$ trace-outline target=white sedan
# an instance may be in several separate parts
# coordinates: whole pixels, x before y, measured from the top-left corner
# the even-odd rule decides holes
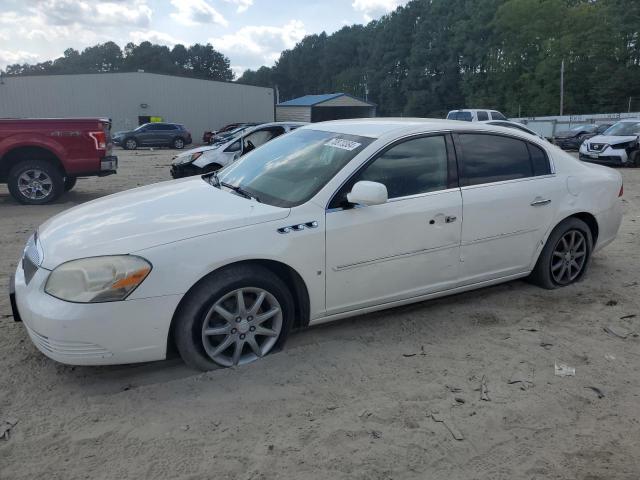
[[[15,318],[21,318],[35,346],[52,359],[69,364],[113,364],[165,359],[168,347],[174,343],[186,363],[199,369],[247,364],[283,345],[291,329],[434,298],[524,277],[547,289],[569,285],[583,278],[591,255],[614,239],[621,222],[621,174],[606,167],[581,162],[547,142],[513,129],[443,120],[362,119],[312,124],[272,141],[219,172],[134,189],[77,206],[41,225],[28,243],[11,287]]]

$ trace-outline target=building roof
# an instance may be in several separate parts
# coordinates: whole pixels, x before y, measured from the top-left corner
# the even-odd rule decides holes
[[[313,106],[340,97],[344,96],[349,97],[368,104],[374,107],[374,104],[345,93],[333,93],[329,94],[307,95],[298,98],[283,102],[278,103],[277,106],[296,106],[294,107]]]

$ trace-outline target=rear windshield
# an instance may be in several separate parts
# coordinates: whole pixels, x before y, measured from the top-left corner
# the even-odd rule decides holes
[[[452,120],[468,121],[472,121],[472,114],[469,112],[457,111],[453,111],[455,112],[450,112],[447,117],[447,119]]]

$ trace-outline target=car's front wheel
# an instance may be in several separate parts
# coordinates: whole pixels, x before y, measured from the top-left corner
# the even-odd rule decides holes
[[[586,223],[576,217],[571,217],[560,223],[551,233],[541,253],[537,263],[530,277],[532,282],[544,288],[551,289],[566,286],[580,280],[584,275],[588,266],[593,246],[592,234]]]
[[[183,149],[185,145],[185,143],[183,139],[179,137],[173,140],[173,148],[176,149]]]
[[[209,370],[218,366],[228,367],[250,363],[266,355],[283,344],[291,328],[294,312],[294,302],[289,290],[279,277],[264,267],[255,265],[241,265],[221,270],[199,282],[185,297],[176,315],[173,332],[177,348],[184,361],[190,366],[202,370]]]
[[[133,150],[137,149],[138,145],[137,139],[133,138],[128,138],[124,141],[123,145],[124,149],[129,150]]]

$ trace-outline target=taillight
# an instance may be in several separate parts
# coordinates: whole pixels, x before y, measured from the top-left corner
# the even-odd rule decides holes
[[[94,140],[95,144],[95,148],[98,150],[106,150],[106,143],[107,137],[105,132],[103,131],[96,131],[92,132],[89,132],[89,136]]]
[[[624,193],[624,186],[622,182],[619,192],[618,197],[622,197]]]

